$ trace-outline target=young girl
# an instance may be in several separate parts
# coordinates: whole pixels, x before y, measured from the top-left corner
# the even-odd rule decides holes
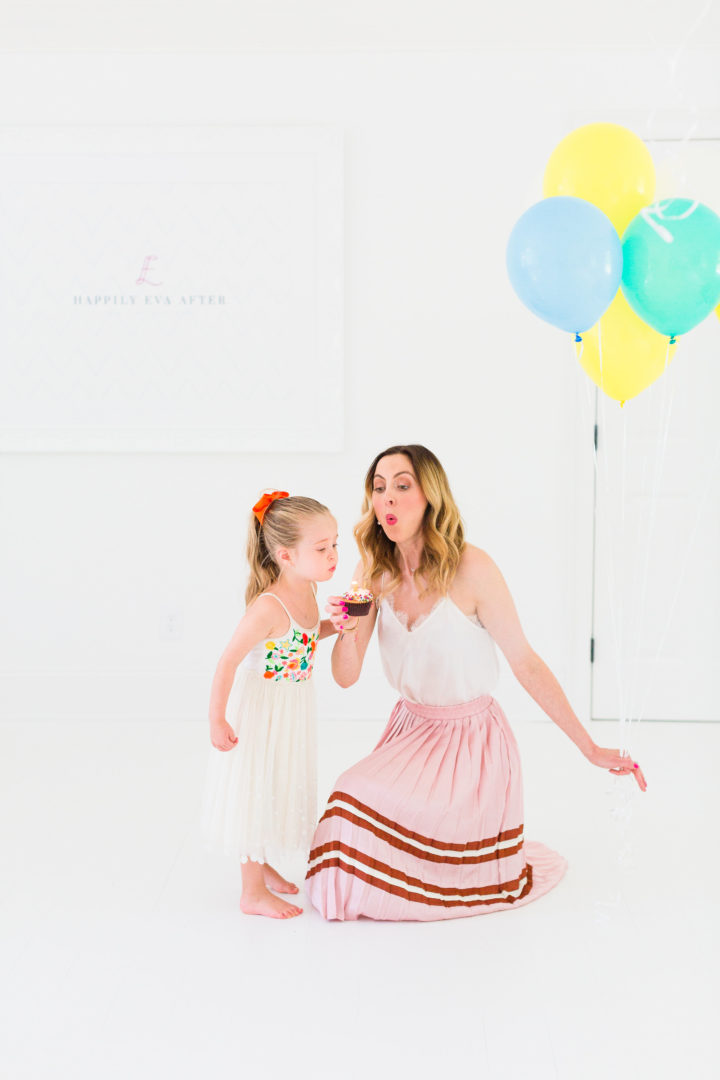
[[[253,508],[247,547],[250,575],[246,593],[247,609],[221,657],[213,679],[209,709],[211,752],[204,810],[205,830],[210,846],[240,857],[242,868],[242,912],[286,919],[301,914],[303,909],[269,891],[291,894],[299,891],[267,863],[268,852],[308,851],[316,820],[316,727],[314,691],[310,681],[317,640],[335,632],[330,620],[320,621],[314,583],[331,579],[337,564],[337,523],[327,508],[315,500],[276,491],[263,496]]]

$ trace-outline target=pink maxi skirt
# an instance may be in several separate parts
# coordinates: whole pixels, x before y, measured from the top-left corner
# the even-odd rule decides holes
[[[435,920],[463,917],[520,906],[540,897],[556,885],[567,868],[565,859],[542,844],[524,841],[522,776],[517,743],[500,705],[489,695],[451,707],[425,706],[400,698],[374,751],[340,776],[313,837],[305,888],[312,905],[328,920],[353,920],[362,916],[378,920]]]

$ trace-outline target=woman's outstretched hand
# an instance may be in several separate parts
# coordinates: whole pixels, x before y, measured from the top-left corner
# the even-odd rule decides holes
[[[627,753],[622,753],[617,749],[611,749],[594,746],[593,750],[587,755],[588,760],[593,764],[601,768],[607,769],[615,775],[625,775],[632,774],[641,790],[645,792],[647,785],[643,773],[638,763],[633,760]]]

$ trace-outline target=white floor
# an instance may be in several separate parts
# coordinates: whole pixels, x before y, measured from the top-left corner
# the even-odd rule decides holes
[[[567,855],[571,869],[557,890],[526,908],[433,924],[325,923],[312,908],[287,923],[239,915],[239,869],[204,852],[196,823],[206,757],[206,732],[203,724],[6,724],[0,727],[2,836],[0,903],[2,974],[0,1076],[5,1080],[58,1077],[141,1080],[270,1077],[355,1078],[476,1076],[493,1080],[566,1080],[718,1076],[713,1033],[717,1004],[717,819],[720,725],[647,724],[635,734],[633,749],[644,765],[650,788],[645,796],[626,798],[630,788],[591,768],[551,724],[515,725],[525,767],[527,833]],[[321,797],[341,769],[371,749],[381,725],[346,723],[321,726]],[[596,725],[595,739],[614,744],[613,724]],[[288,869],[302,880],[302,863]]]

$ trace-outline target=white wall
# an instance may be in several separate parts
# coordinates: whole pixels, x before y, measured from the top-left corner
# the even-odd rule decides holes
[[[341,52],[328,47],[324,52],[253,52],[232,54],[5,55],[0,70],[0,124],[324,124],[342,128],[346,147],[346,440],[344,453],[323,455],[6,455],[1,459],[6,617],[1,643],[3,715],[27,718],[205,718],[208,687],[216,659],[242,610],[243,547],[248,509],[260,488],[273,484],[329,503],[340,521],[343,548],[336,583],[349,580],[355,560],[351,530],[359,511],[364,470],[376,451],[395,441],[427,443],[444,461],[473,542],[489,550],[509,580],[530,640],[557,673],[582,717],[587,717],[592,472],[586,440],[586,385],[567,337],[529,315],[512,293],[503,267],[507,235],[521,212],[540,197],[543,166],[557,140],[578,123],[607,119],[630,123],[643,135],[684,135],[692,122],[716,136],[720,93],[717,49],[686,50],[672,76],[673,49],[372,50]],[[322,715],[380,716],[393,699],[373,654],[362,683],[344,693],[331,685],[327,649],[317,665]],[[499,695],[512,718],[538,717],[539,711],[505,673]],[[180,640],[162,637],[168,615],[181,618]]]
[[[542,5],[525,0],[506,5],[481,3],[476,0],[435,0],[235,0],[231,4],[224,0],[136,0],[65,0],[61,6],[54,0],[25,0],[3,5],[0,16],[2,50],[86,51],[223,52],[240,51],[327,51],[508,48],[552,49],[683,49],[690,45],[718,45],[720,11],[712,0],[687,0],[680,9],[676,0],[605,0],[601,8],[578,4],[575,0],[547,0]]]

